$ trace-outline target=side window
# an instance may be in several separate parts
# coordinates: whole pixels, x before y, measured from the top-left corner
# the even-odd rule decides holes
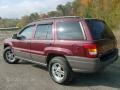
[[[34,26],[28,26],[30,27],[26,27],[23,31],[18,34],[21,36],[23,36],[27,39],[31,39],[32,38],[32,34],[34,29]]]
[[[36,31],[35,35],[35,39],[44,40],[51,40],[52,38],[52,24],[48,25],[50,24],[46,24],[44,25],[38,25]]]
[[[59,22],[57,25],[57,38],[60,40],[84,40],[83,30],[82,32],[82,30],[79,22]]]

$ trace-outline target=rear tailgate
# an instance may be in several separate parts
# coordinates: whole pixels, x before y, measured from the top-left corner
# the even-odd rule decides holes
[[[106,39],[102,39],[104,40],[99,40],[94,42],[97,44],[97,51],[99,56],[107,54],[113,51],[116,47],[116,40]]]
[[[102,56],[113,51],[116,47],[117,42],[116,41],[115,37],[113,33],[104,21],[95,19],[87,19],[86,21],[89,29],[93,38],[93,42],[94,40],[97,45],[97,50],[98,56]]]

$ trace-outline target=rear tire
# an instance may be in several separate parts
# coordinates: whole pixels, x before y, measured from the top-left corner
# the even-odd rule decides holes
[[[54,57],[49,63],[49,73],[51,77],[53,80],[54,81],[59,84],[63,84],[70,83],[71,80],[72,82],[73,74],[72,76],[72,71],[67,62],[65,58],[61,57]]]
[[[3,53],[3,57],[6,62],[10,64],[14,64],[18,63],[19,59],[16,59],[15,56],[14,52],[11,47],[6,47],[8,48],[5,48]]]

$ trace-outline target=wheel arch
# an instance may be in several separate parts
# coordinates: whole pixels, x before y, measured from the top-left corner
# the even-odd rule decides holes
[[[61,57],[65,58],[66,62],[70,68],[71,68],[69,63],[65,55],[56,53],[49,53],[46,58],[46,63],[48,68],[49,62],[53,59],[51,58],[57,57]]]
[[[9,44],[4,44],[4,49],[8,47],[13,47]]]
[[[56,53],[49,53],[46,58],[46,63],[49,64],[50,60],[55,57],[60,56],[58,57],[62,57],[66,59],[65,55],[60,54]]]

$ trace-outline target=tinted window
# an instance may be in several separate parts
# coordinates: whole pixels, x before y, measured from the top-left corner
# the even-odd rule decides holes
[[[80,26],[80,23],[78,22],[59,22],[57,25],[57,33],[58,39],[63,40],[80,40],[84,39],[82,30]]]
[[[102,39],[109,38],[114,38],[114,36],[112,32],[106,24],[105,22],[98,20],[86,20],[92,34],[94,40]]]
[[[20,34],[18,35],[23,36],[27,39],[31,39],[32,38],[32,34],[34,29],[33,30],[34,26],[30,26],[26,28],[21,32],[20,33]]]
[[[37,28],[35,36],[36,39],[43,40],[48,39],[46,40],[51,40],[52,38],[52,25],[38,25]]]

